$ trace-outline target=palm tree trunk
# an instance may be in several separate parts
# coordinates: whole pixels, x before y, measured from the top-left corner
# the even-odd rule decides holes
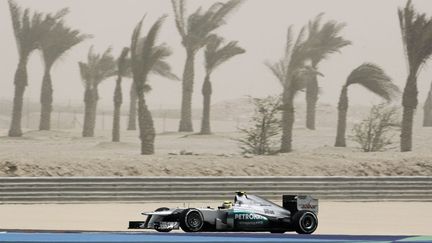
[[[338,114],[337,129],[337,133],[336,138],[335,147],[346,147],[346,140],[345,136],[346,132],[347,114],[348,108],[348,96],[347,92],[348,90],[348,86],[344,85],[341,92],[338,105]]]
[[[200,134],[207,135],[211,134],[210,117],[211,101],[212,89],[212,85],[210,81],[210,76],[211,75],[207,74],[204,81],[202,89],[203,99],[203,113],[202,117],[201,130]]]
[[[317,75],[315,74],[310,76],[310,80],[308,80],[306,88],[306,102],[307,106],[306,119],[306,128],[311,130],[315,130],[316,105],[318,100],[318,96],[319,90]]]
[[[12,118],[10,128],[8,135],[10,137],[21,137],[22,135],[21,122],[22,116],[23,102],[25,89],[27,85],[28,80],[27,71],[27,58],[22,58],[19,62],[18,67],[16,71],[14,79],[15,89],[14,99],[13,103]]]
[[[130,95],[130,102],[129,111],[128,126],[127,130],[136,130],[137,112],[137,99],[136,90],[134,82],[131,84]]]
[[[428,95],[424,104],[424,115],[423,126],[426,127],[432,127],[432,85],[431,83],[431,87],[428,93]]]
[[[141,148],[141,155],[149,155],[154,154],[154,150],[155,132],[152,116],[145,102],[144,94],[142,89],[137,92],[138,98],[138,123],[140,132]]]
[[[294,97],[293,93],[285,88],[284,89],[283,97],[282,118],[282,131],[281,146],[280,153],[288,153],[292,151],[292,136],[293,128],[295,117],[295,111],[293,101]]]
[[[91,137],[89,128],[91,121],[91,109],[92,97],[91,90],[90,88],[86,88],[84,96],[84,106],[85,104],[84,112],[84,116],[83,129],[82,136],[85,137]]]
[[[97,103],[98,97],[98,93],[96,88],[87,88],[85,92],[84,102],[85,102],[84,124],[83,125],[83,134],[82,132],[83,137],[94,137],[94,132],[96,121]]]
[[[402,124],[400,145],[401,147],[401,151],[403,152],[412,151],[412,140],[413,126],[414,114],[418,103],[417,96],[418,92],[417,87],[417,79],[414,72],[410,72],[404,91],[402,100],[403,110]]]
[[[112,139],[113,142],[119,142],[120,140],[120,116],[122,101],[122,96],[121,81],[122,79],[120,75],[116,81],[116,85],[114,95],[114,105],[113,120]]]
[[[50,130],[51,120],[52,105],[53,99],[53,93],[52,82],[50,73],[50,69],[48,66],[46,69],[45,67],[45,72],[42,83],[40,102],[41,102],[41,115],[40,119],[39,130]]]
[[[187,51],[187,57],[184,70],[182,88],[182,99],[181,114],[181,118],[179,128],[179,132],[193,132],[192,115],[192,96],[193,92],[194,74],[194,63],[195,53],[192,51]]]
[[[93,89],[93,102],[91,108],[92,113],[91,114],[90,133],[93,138],[94,135],[94,131],[96,126],[97,114],[97,109],[98,99],[99,99],[97,87]]]

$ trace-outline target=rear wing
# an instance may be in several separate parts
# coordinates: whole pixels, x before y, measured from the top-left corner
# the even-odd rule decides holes
[[[299,211],[310,211],[316,213],[314,214],[318,214],[318,199],[316,199],[309,195],[283,195],[283,208],[287,209],[288,210],[293,214]]]

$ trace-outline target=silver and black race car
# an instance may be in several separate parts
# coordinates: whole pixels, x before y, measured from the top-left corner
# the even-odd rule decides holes
[[[283,233],[289,231],[295,231],[300,234],[311,234],[317,229],[318,223],[318,200],[310,196],[296,195],[283,195],[283,207],[258,196],[251,195],[241,192],[237,192],[235,196],[234,203],[226,201],[217,209],[209,207],[205,208],[159,208],[153,212],[141,213],[148,216],[146,221],[129,221],[129,229],[153,229],[160,232],[169,232],[172,230],[181,228],[184,232],[204,232],[227,231],[247,231],[251,232],[268,231],[275,233]]]

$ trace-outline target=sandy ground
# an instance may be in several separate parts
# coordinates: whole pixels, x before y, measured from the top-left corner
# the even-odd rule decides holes
[[[354,203],[334,202],[325,202],[320,202],[319,225],[316,233],[325,234],[353,234],[376,235],[432,235],[432,228],[430,222],[432,215],[432,203],[400,202],[358,202]],[[0,205],[0,229],[28,229],[51,230],[83,230],[122,231],[127,229],[128,220],[145,220],[139,212],[155,210],[160,204],[149,203],[147,204],[91,204],[61,205],[57,204],[37,205]],[[193,203],[185,206],[197,207],[210,205],[217,206],[207,203]],[[162,205],[172,207],[183,206],[183,203],[166,203]]]
[[[364,118],[370,106],[350,107],[347,132],[348,148],[333,148],[336,131],[337,109],[333,106],[319,105],[317,112],[317,129],[313,131],[304,128],[305,106],[300,104],[297,106],[293,142],[294,153],[274,156],[255,156],[249,159],[242,156],[235,139],[241,136],[236,132],[237,127],[247,126],[253,108],[246,102],[237,103],[224,103],[220,105],[214,105],[212,127],[216,134],[209,136],[171,132],[177,130],[179,119],[155,117],[155,127],[158,134],[155,142],[156,154],[151,156],[140,156],[140,144],[137,131],[125,131],[127,116],[122,116],[121,143],[111,143],[111,116],[106,113],[105,117],[98,116],[96,134],[95,138],[82,138],[79,125],[82,118],[77,116],[74,122],[75,129],[61,130],[61,123],[70,124],[70,114],[63,113],[52,118],[60,125],[53,125],[53,131],[36,131],[39,115],[34,113],[31,120],[23,122],[25,135],[21,138],[12,138],[6,137],[8,127],[0,126],[0,176],[273,176],[305,175],[318,176],[343,175],[354,176],[397,176],[432,175],[432,157],[430,141],[432,141],[432,128],[421,127],[422,112],[416,114],[414,129],[414,152],[402,153],[398,152],[398,132],[393,133],[395,144],[385,152],[369,153],[361,152],[350,138],[352,125]],[[200,119],[194,119],[194,126],[197,131],[200,126]],[[182,150],[191,155],[180,155]],[[0,117],[6,122],[9,117]],[[196,117],[201,114],[195,111]]]
[[[174,133],[163,133],[158,135],[156,141],[156,155],[142,157],[139,153],[139,142],[136,131],[123,132],[121,143],[110,143],[110,130],[97,130],[95,138],[81,138],[79,130],[58,130],[45,132],[27,130],[23,138],[0,137],[0,176],[223,176],[300,176],[304,175],[319,176],[341,175],[356,176],[383,176],[392,175],[397,176],[432,175],[432,154],[429,149],[432,138],[432,128],[417,128],[415,132],[415,140],[414,152],[403,153],[397,152],[397,145],[386,152],[368,153],[361,152],[350,140],[347,148],[333,148],[335,129],[330,127],[321,127],[316,132],[297,127],[294,132],[294,153],[274,156],[256,156],[248,159],[241,155],[236,140],[240,135],[233,132],[219,133],[209,136]],[[194,155],[180,155],[180,151],[186,151]]]

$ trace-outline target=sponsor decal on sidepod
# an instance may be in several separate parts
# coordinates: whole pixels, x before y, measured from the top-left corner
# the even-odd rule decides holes
[[[249,220],[253,221],[258,220],[267,220],[267,218],[263,216],[257,214],[249,213],[242,213],[238,214],[235,214],[234,219],[239,220]]]

